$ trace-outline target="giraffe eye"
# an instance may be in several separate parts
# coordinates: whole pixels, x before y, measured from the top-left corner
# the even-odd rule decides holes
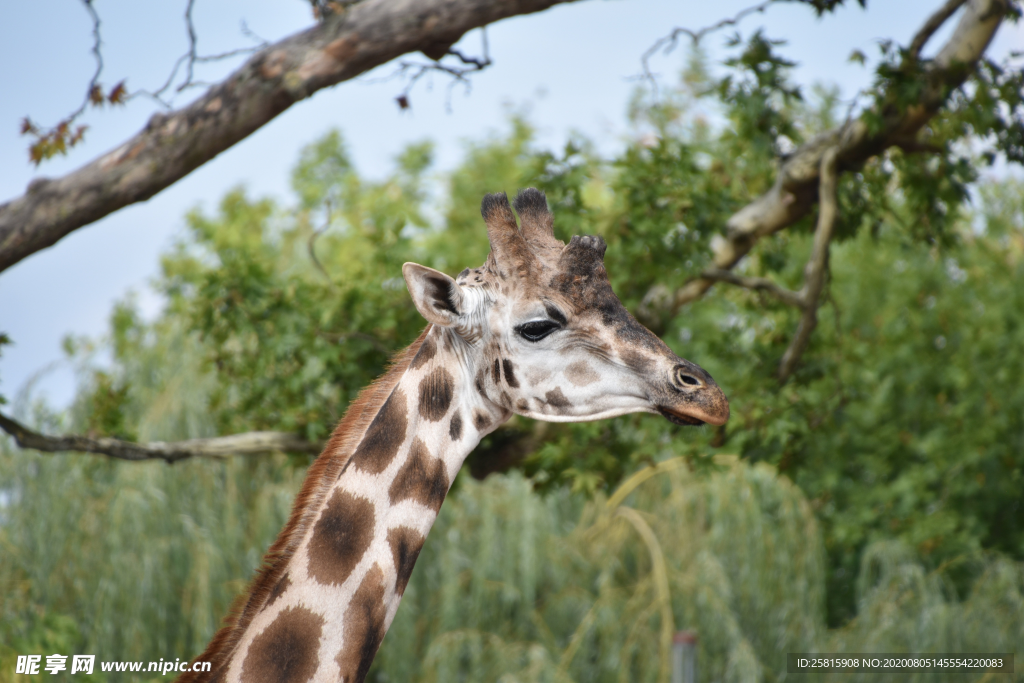
[[[516,330],[519,335],[525,339],[532,342],[536,342],[541,340],[560,327],[560,325],[549,320],[528,322],[518,327]]]

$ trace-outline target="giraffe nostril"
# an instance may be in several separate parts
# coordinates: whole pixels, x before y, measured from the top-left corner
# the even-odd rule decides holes
[[[676,369],[676,376],[677,384],[681,386],[686,385],[697,387],[701,386],[701,381],[681,368]]]

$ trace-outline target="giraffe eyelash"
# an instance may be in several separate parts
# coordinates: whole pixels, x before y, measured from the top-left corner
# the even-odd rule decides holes
[[[515,328],[517,334],[528,341],[533,342],[540,341],[562,326],[552,320],[538,320],[525,323]]]

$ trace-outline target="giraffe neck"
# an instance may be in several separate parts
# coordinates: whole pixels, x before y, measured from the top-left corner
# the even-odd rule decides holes
[[[282,681],[362,681],[394,616],[419,553],[450,486],[465,459],[482,438],[510,416],[509,411],[487,399],[471,359],[470,347],[450,329],[431,327],[406,353],[376,388],[371,400],[351,408],[366,426],[353,429],[348,415],[310,472],[290,522],[268,554],[268,564],[257,581],[232,632],[223,636],[218,653],[215,640],[205,654],[214,665],[209,679],[266,683]],[[347,427],[359,434],[338,435]],[[320,480],[313,488],[308,483],[315,476]]]

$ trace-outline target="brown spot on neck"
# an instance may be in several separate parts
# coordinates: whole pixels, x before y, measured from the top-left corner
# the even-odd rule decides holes
[[[490,417],[480,410],[474,410],[474,425],[478,431],[483,431],[489,427],[492,421]]]
[[[287,572],[286,572],[271,591],[266,603],[261,611],[265,610],[273,604],[291,585],[291,581]]]
[[[434,358],[437,352],[437,346],[434,340],[428,335],[424,340],[415,356],[409,366],[412,369],[418,369]]]
[[[451,420],[449,430],[449,435],[452,442],[456,442],[461,439],[462,431],[462,418],[460,413],[456,411]]]
[[[385,589],[383,572],[376,563],[367,574],[357,590],[344,614],[343,621],[344,627],[342,648],[335,660],[340,668],[343,683],[363,683],[385,633],[386,608],[384,602]]]
[[[454,394],[454,380],[450,372],[442,367],[437,367],[421,380],[419,386],[419,402],[418,406],[420,415],[429,421],[434,422],[440,421],[446,414],[451,404]]]
[[[308,572],[318,583],[340,585],[348,578],[372,543],[375,523],[374,505],[338,487],[314,528],[308,551],[309,559]]]
[[[398,595],[404,594],[416,561],[425,541],[424,537],[416,530],[406,527],[397,527],[388,531],[387,539],[392,552],[396,574],[396,585],[395,590]]]
[[[377,474],[384,471],[394,458],[405,438],[407,427],[407,402],[404,392],[396,386],[369,426],[363,439],[349,461],[360,469],[373,474]]]
[[[412,499],[437,512],[440,508],[448,491],[449,485],[445,463],[441,458],[432,456],[423,441],[417,437],[413,442],[407,461],[398,472],[389,489],[389,495],[392,505],[408,499]]]
[[[318,652],[321,633],[324,622],[323,618],[303,607],[291,607],[286,609],[261,633],[252,642],[242,666],[240,678],[248,683],[305,683],[315,674],[319,666]]]

